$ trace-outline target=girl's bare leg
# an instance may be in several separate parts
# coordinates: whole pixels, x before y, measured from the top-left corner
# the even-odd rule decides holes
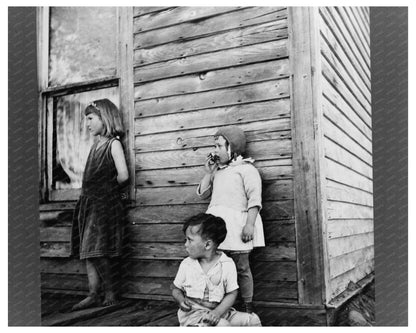
[[[99,274],[97,268],[92,260],[86,259],[86,265],[88,277],[89,287],[89,295],[84,299],[80,302],[73,306],[72,310],[79,310],[91,307],[98,304],[99,299],[98,292],[100,281]]]
[[[115,304],[116,304],[115,290],[114,285],[114,280],[112,276],[112,272],[113,274],[111,263],[112,265],[111,259],[107,258],[99,258],[99,272],[103,282],[103,285],[105,294],[105,298],[103,302],[104,307],[105,306],[109,306]]]

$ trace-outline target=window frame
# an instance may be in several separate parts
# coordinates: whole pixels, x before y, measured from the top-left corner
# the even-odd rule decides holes
[[[39,192],[40,204],[52,203],[60,204],[64,201],[75,201],[74,196],[80,193],[80,189],[66,190],[52,190],[51,181],[52,159],[53,161],[52,136],[54,130],[52,120],[54,110],[48,110],[48,99],[59,96],[117,86],[119,90],[119,108],[123,115],[123,120],[127,134],[123,140],[130,179],[128,190],[130,199],[135,197],[135,167],[134,144],[134,95],[133,72],[133,7],[115,7],[116,11],[117,28],[116,45],[117,52],[116,61],[116,75],[82,82],[53,87],[48,87],[49,53],[50,7],[37,7],[37,28],[38,80],[39,140],[38,146],[39,154]]]

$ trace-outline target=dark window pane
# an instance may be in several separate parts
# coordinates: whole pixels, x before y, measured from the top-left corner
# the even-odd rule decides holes
[[[49,86],[56,86],[92,80],[114,75],[116,75],[116,41],[117,32],[116,7],[52,7],[50,11],[50,44],[49,73]]]

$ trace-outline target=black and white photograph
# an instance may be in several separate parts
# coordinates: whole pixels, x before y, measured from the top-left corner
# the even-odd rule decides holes
[[[39,255],[40,326],[144,326],[148,327],[203,326],[377,326],[376,304],[375,233],[373,158],[372,43],[372,6],[287,7],[271,6],[49,7],[40,5],[36,10],[36,51],[37,103],[32,111],[37,115],[37,164],[33,169],[37,179],[38,209]]]

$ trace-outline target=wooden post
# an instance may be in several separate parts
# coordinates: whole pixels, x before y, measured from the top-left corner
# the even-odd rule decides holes
[[[120,109],[123,115],[126,132],[125,142],[126,152],[126,157],[129,168],[130,186],[130,199],[135,201],[135,164],[134,141],[134,94],[133,71],[133,7],[119,7],[118,24],[119,34],[118,32],[119,39],[118,66],[120,81]]]
[[[291,74],[292,130],[293,160],[294,178],[294,196],[298,278],[299,304],[323,304],[324,285],[323,281],[324,277],[322,229],[321,225],[322,221],[320,160],[321,138],[319,127],[320,94],[319,81],[320,70],[316,73],[317,65],[319,69],[319,46],[316,34],[319,33],[314,12],[317,8],[307,7],[289,7],[288,15],[289,23],[289,33]]]
[[[39,112],[38,123],[38,150],[39,162],[38,166],[39,176],[39,199],[43,202],[46,198],[47,192],[46,165],[46,106],[46,98],[41,93],[48,85],[48,62],[49,40],[49,7],[37,7],[37,51],[38,73],[38,108]]]

